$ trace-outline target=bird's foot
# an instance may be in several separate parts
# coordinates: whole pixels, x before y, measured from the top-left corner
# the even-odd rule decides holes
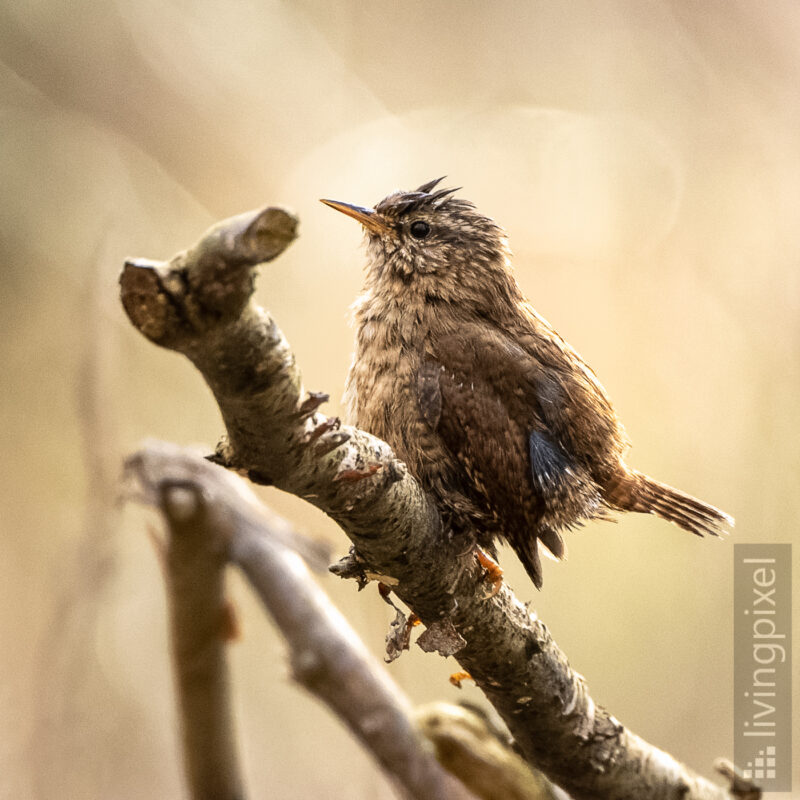
[[[486,571],[483,580],[491,582],[492,588],[489,598],[494,597],[499,591],[503,582],[503,571],[499,564],[479,547],[475,548],[475,557],[479,565]]]

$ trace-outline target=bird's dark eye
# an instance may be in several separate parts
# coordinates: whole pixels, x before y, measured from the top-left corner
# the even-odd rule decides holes
[[[410,226],[410,232],[413,237],[417,239],[424,239],[429,235],[431,228],[428,223],[420,220],[416,220]]]

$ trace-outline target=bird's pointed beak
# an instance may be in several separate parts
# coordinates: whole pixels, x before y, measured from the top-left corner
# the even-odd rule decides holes
[[[358,206],[338,201],[326,199],[321,199],[322,203],[355,219],[360,222],[363,226],[372,232],[378,234],[385,234],[388,229],[383,220],[373,209]]]

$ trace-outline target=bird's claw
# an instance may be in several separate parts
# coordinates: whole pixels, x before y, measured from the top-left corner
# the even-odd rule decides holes
[[[475,557],[479,565],[486,571],[483,580],[491,582],[492,588],[489,598],[494,597],[499,591],[503,582],[503,571],[499,564],[479,547],[476,547],[475,553]]]

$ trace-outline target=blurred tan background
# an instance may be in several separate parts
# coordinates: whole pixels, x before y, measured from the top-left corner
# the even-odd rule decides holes
[[[0,797],[178,797],[181,786],[159,567],[145,530],[159,522],[150,512],[114,508],[121,458],[148,435],[212,448],[222,428],[210,394],[187,361],[150,345],[129,327],[117,300],[117,276],[125,256],[164,258],[190,244],[215,220],[264,204],[289,204],[301,217],[301,239],[262,272],[258,293],[293,344],[309,389],[329,391],[336,413],[353,342],[345,312],[360,288],[362,256],[358,227],[316,202],[324,196],[365,204],[442,174],[509,230],[520,281],[536,306],[596,369],[629,429],[635,465],[736,515],[735,541],[791,542],[798,531],[800,339],[800,6],[791,0],[430,3],[131,0],[21,3],[5,0],[0,5],[0,347],[2,420],[0,634]],[[714,758],[732,753],[732,543],[696,539],[655,519],[630,515],[615,525],[597,523],[569,536],[569,562],[546,565],[544,592],[536,593],[510,552],[502,554],[509,581],[523,599],[530,599],[596,697],[633,730],[708,775]],[[344,730],[289,681],[283,646],[240,581],[231,581],[246,632],[232,652],[244,762],[253,797],[388,798],[388,785]],[[474,687],[458,691],[446,681],[456,665],[414,649],[388,668],[414,700],[479,698]],[[381,655],[390,613],[376,595],[330,577],[321,582],[376,654]],[[296,499],[263,491],[271,505],[343,553],[349,544],[336,526]]]

